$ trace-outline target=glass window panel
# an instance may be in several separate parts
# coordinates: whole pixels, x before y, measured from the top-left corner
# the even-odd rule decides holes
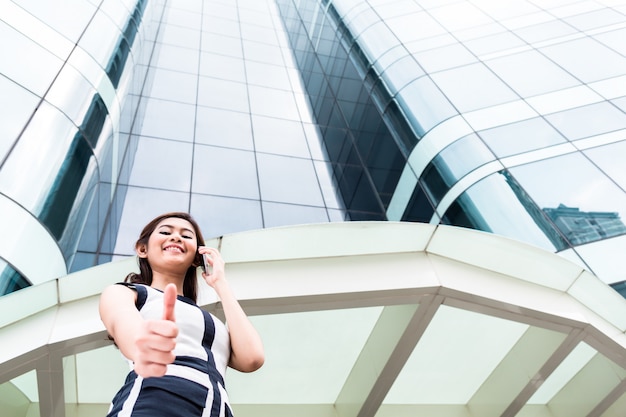
[[[250,85],[249,87],[250,101],[250,108],[252,113],[267,116],[293,120],[300,120],[298,109],[295,100],[293,92],[289,91],[285,91]]]
[[[442,26],[451,31],[461,30],[490,23],[492,22],[492,19],[475,6],[469,2],[467,3],[456,3],[430,9],[429,12]]]
[[[255,150],[259,152],[269,153],[306,158],[310,157],[305,134],[302,123],[294,121],[285,120],[253,115],[252,118],[254,133]]]
[[[314,166],[311,160],[264,154],[257,154],[259,169],[259,180],[262,196],[264,201],[269,201],[318,206],[324,205]]]
[[[121,28],[113,23],[108,16],[102,13],[96,13],[91,22],[86,26],[84,35],[80,39],[79,46],[92,56],[104,69],[108,68],[110,62],[120,47],[119,43],[122,37]]]
[[[213,33],[225,36],[229,36],[239,38],[241,37],[239,20],[224,19],[220,17],[210,16],[204,16],[202,23],[202,31],[205,32]]]
[[[286,204],[269,202],[263,201],[263,215],[265,227],[275,227],[291,225],[314,223],[322,223],[330,221],[325,208],[298,205],[294,204]]]
[[[266,87],[280,89],[290,91],[292,90],[290,79],[285,68],[286,67],[249,61],[245,63],[247,81],[248,83]]]
[[[545,116],[547,120],[569,139],[575,140],[592,136],[621,129],[626,127],[626,114],[616,108],[607,102],[603,102]]]
[[[562,19],[567,23],[573,26],[582,32],[591,30],[597,28],[604,28],[618,23],[622,23],[626,20],[623,14],[617,11],[607,7],[599,10],[583,13]]]
[[[254,150],[251,122],[249,114],[205,107],[197,107],[196,132],[195,139],[196,143],[212,145],[248,150]]]
[[[624,112],[626,113],[626,97],[610,101],[617,106]]]
[[[0,189],[7,195],[20,202],[20,204],[34,212],[38,212],[52,187],[55,180],[77,133],[77,128],[62,114],[46,102],[42,102],[23,134],[0,171]],[[25,160],[29,162],[29,169],[24,169]]]
[[[577,31],[569,25],[560,20],[552,20],[530,26],[526,26],[515,29],[515,33],[526,42],[531,43],[539,42],[566,36]]]
[[[473,53],[479,56],[489,54],[514,48],[526,45],[525,42],[516,36],[511,32],[503,32],[497,34],[483,37],[465,42],[464,45]]]
[[[378,4],[374,4],[373,7],[376,13],[380,16],[382,20],[390,19],[394,17],[407,15],[408,14],[422,11],[422,8],[412,0],[398,0],[393,2],[378,2]]]
[[[626,155],[626,141],[622,141],[620,142],[589,149],[584,152],[593,162],[624,190],[626,190],[626,171],[624,168],[624,158]]]
[[[39,96],[43,96],[56,75],[61,68],[63,62],[48,51],[4,23],[0,21],[0,55],[4,57],[21,57],[18,59],[4,59],[0,60],[0,73],[18,83]]]
[[[566,245],[556,236],[547,236],[546,230],[553,234],[554,231],[532,201],[528,197],[523,190],[513,186],[506,176],[501,173],[496,173],[480,181],[464,192],[446,212],[443,219],[444,223],[485,231],[522,241],[553,252],[557,249],[564,249]],[[499,204],[493,204],[496,197]],[[543,173],[543,177],[549,174]]]
[[[420,136],[442,121],[458,113],[429,77],[422,77],[408,85],[399,92],[396,97],[400,107],[403,111],[416,133]]]
[[[235,198],[201,195],[202,194],[192,194],[191,199],[191,207],[190,212],[199,224],[205,239],[244,231],[264,228],[260,201]]]
[[[145,108],[140,133],[143,136],[149,136],[167,139],[181,140],[191,142],[194,137],[194,132],[195,114],[196,107],[192,105],[172,101],[153,99],[148,97],[144,97]]]
[[[196,50],[200,48],[201,37],[201,32],[195,29],[173,25],[164,25],[161,36],[159,40],[164,44],[172,45],[174,46],[190,48]]]
[[[191,182],[191,162],[192,144],[174,141],[146,138],[140,138],[129,181],[129,185],[168,189],[178,191],[189,191]],[[166,169],[169,165],[176,169]]]
[[[246,82],[246,75],[244,67],[244,63],[242,59],[215,54],[205,53],[201,53],[199,75],[228,80],[242,82]]]
[[[626,55],[626,42],[623,40],[626,39],[626,28],[622,28],[620,29],[614,30],[594,35],[594,38],[598,40],[610,48],[618,52],[623,55]],[[624,19],[623,15],[621,19]]]
[[[74,42],[77,42],[93,15],[96,9],[94,5],[82,0],[68,0],[61,3],[56,3],[43,0],[15,0],[14,2],[48,25]],[[0,37],[4,40],[4,37]]]
[[[437,20],[433,19],[431,15],[425,12],[412,13],[409,11],[404,15],[393,18],[386,21],[391,29],[402,43],[410,42],[419,39],[428,39],[438,35],[442,35],[447,32]]]
[[[362,49],[363,49],[370,62],[374,62],[390,49],[400,43],[396,36],[389,29],[385,22],[380,21],[370,26],[359,35],[357,41]]]
[[[202,15],[196,11],[190,10],[185,10],[180,8],[170,7],[168,9],[166,20],[168,25],[176,25],[186,27],[193,29],[200,30],[203,24]]]
[[[499,157],[504,157],[514,155],[520,153],[543,148],[565,142],[565,138],[548,123],[542,118],[535,118],[498,127],[479,132],[480,136],[494,153]]]
[[[38,97],[4,77],[0,76],[0,107],[0,161],[4,160],[6,154],[24,127],[30,117],[35,110],[36,106],[39,101]]]
[[[198,83],[198,79],[197,75],[187,74],[179,72],[156,68],[151,73],[151,78],[153,79],[152,86],[148,95],[153,98],[159,98],[181,102],[194,104],[196,101],[196,92]],[[202,97],[202,89],[198,93],[199,97]],[[202,81],[205,77],[200,77],[200,82],[202,87]]]
[[[239,150],[200,145],[196,145],[194,155],[192,192],[207,194],[254,199],[259,199],[259,191],[255,158],[255,153]]]
[[[138,238],[143,227],[151,220],[157,216],[167,212],[176,211],[189,212],[189,192],[184,192],[168,191],[160,189],[147,188],[141,187],[128,187],[120,220],[120,224],[114,251],[118,255],[135,255],[134,245]]]
[[[238,9],[235,4],[225,3],[212,2],[205,2],[203,12],[205,15],[228,19],[237,19],[238,13]]]
[[[527,51],[520,53],[507,56],[487,61],[486,64],[506,83],[523,97],[532,96],[578,85],[579,81],[541,54],[536,51]]]
[[[253,40],[257,42],[265,43],[270,45],[277,44],[277,38],[275,30],[272,28],[267,28],[251,24],[247,24],[241,23],[241,35],[242,39]]]
[[[466,112],[515,100],[519,97],[486,67],[482,64],[473,64],[458,68],[437,73],[431,75],[434,81],[437,85],[460,112]],[[467,80],[472,80],[472,82],[467,82]],[[489,89],[484,87],[489,85]]]
[[[414,54],[415,58],[424,69],[429,73],[435,72],[469,64],[474,63],[478,60],[473,54],[469,52],[467,48],[458,43],[454,43],[454,44],[436,48]]]
[[[396,93],[409,83],[424,75],[424,72],[413,56],[405,56],[390,65],[381,75],[390,90],[391,95],[392,94]]]
[[[540,48],[540,51],[546,55],[552,60],[579,79],[587,83],[621,75],[626,74],[626,57],[623,56],[611,50],[602,44],[590,38],[582,38],[566,42],[560,43]],[[600,61],[603,65],[597,65]]]
[[[201,46],[202,45],[201,51],[240,58],[243,57],[242,44],[241,39],[239,38],[208,32],[202,32]]]
[[[249,112],[248,95],[247,89],[245,84],[231,81],[222,80],[206,77],[199,77],[197,94],[198,96],[197,101],[199,105],[243,112]],[[191,90],[194,94],[196,91]]]
[[[283,58],[281,49],[277,46],[262,43],[249,40],[243,40],[243,49],[246,60],[278,65],[283,65]]]
[[[156,61],[154,65],[160,68],[173,70],[193,74],[197,73],[199,59],[199,55],[197,50],[181,47],[162,44],[159,47],[159,52]]]
[[[586,243],[626,232],[622,219],[626,219],[626,194],[608,177],[580,153],[575,153],[509,169],[516,179],[541,210],[550,214],[555,220],[562,232],[574,244]]]

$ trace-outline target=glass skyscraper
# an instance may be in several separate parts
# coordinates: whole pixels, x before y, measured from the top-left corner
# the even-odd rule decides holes
[[[342,223],[439,226],[474,230],[551,254],[585,270],[626,297],[626,87],[626,2],[618,0],[116,0],[0,0],[0,231],[0,306],[22,291],[88,272],[95,266],[131,260],[138,231],[153,217],[167,211],[190,211],[208,238],[316,224]],[[608,417],[626,389],[622,382],[603,404],[584,415]],[[607,367],[618,366],[617,375],[626,375],[616,352]],[[1,369],[2,383],[21,374]],[[6,385],[0,385],[0,400],[8,395]],[[497,415],[517,415],[507,408]],[[612,290],[602,294],[614,302]]]

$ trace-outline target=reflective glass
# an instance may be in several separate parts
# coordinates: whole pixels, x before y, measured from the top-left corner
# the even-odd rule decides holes
[[[258,86],[250,85],[249,89],[250,107],[251,113],[255,114],[292,120],[300,120],[300,118],[293,93],[290,91],[277,90]]]
[[[450,5],[445,5],[441,7],[429,9],[429,13],[444,27],[448,30],[451,31],[461,30],[485,24],[491,23],[492,19],[477,7],[470,3],[457,3]]]
[[[621,75],[626,74],[626,57],[621,55],[598,42],[590,38],[581,38],[540,48],[540,52],[544,53],[548,57],[574,76],[586,83]],[[597,65],[598,62],[602,62],[602,65]]]
[[[198,85],[198,76],[170,70],[156,68],[151,71],[150,75],[152,83],[152,87],[149,92],[148,96],[152,98],[159,98],[192,104],[196,102],[196,94],[198,94],[199,98],[203,96],[202,91],[196,92]],[[202,87],[202,83],[205,77],[200,77],[200,87]]]
[[[299,122],[253,115],[252,120],[253,125],[255,150],[259,152],[278,154],[282,155],[306,158],[310,156],[306,139],[302,124]]]
[[[264,227],[260,200],[254,200],[204,195],[200,194],[192,194],[191,199],[190,213],[194,216],[201,228],[205,239],[248,230],[260,229]]]
[[[579,152],[530,164],[511,168],[511,172],[539,208],[550,215],[566,237],[574,244],[586,243],[626,232],[626,227],[621,219],[626,219],[626,194],[601,171]]]
[[[385,22],[380,21],[368,27],[357,36],[357,41],[366,54],[370,61],[373,62],[379,59],[387,51],[400,43],[397,37],[389,29]]]
[[[626,171],[624,168],[624,157],[626,157],[626,141],[623,141],[586,150],[583,152],[604,172],[623,189],[626,190]]]
[[[415,58],[427,73],[431,73],[477,62],[477,58],[473,54],[469,52],[467,48],[457,42],[453,44],[431,49],[414,54]]]
[[[426,77],[422,77],[403,88],[396,96],[399,106],[403,111],[412,127],[418,136],[422,136],[426,132],[442,121],[458,113],[452,105],[430,78]]]
[[[251,40],[242,40],[244,57],[247,60],[278,65],[283,65],[283,58],[281,49],[277,46],[262,43]]]
[[[197,71],[199,63],[199,55],[197,50],[181,47],[162,44],[159,48],[159,53],[155,63],[155,65],[162,69],[167,69],[186,73],[195,74]]]
[[[504,32],[487,36],[467,41],[463,43],[471,52],[479,56],[481,56],[506,50],[526,45],[524,41],[520,39],[511,32]]]
[[[598,28],[608,27],[614,24],[624,23],[626,20],[623,14],[608,7],[598,10],[567,17],[563,19],[566,23],[571,25],[582,32]]]
[[[167,20],[168,24],[181,26],[186,27],[191,29],[200,30],[203,24],[202,15],[195,10],[188,10],[174,7],[170,7],[168,10]]]
[[[260,86],[290,91],[292,90],[291,83],[287,72],[284,66],[273,65],[249,61],[245,63],[246,73],[246,78],[248,83]]]
[[[192,141],[194,137],[195,107],[194,105],[164,100],[154,99],[147,97],[143,99],[145,104],[145,109],[139,133],[144,136],[149,136],[161,138],[188,141]],[[200,119],[198,123],[203,122]]]
[[[543,55],[534,50],[506,56],[487,61],[486,63],[502,80],[523,97],[532,96],[561,89],[578,85],[579,81],[549,60]]]
[[[200,47],[202,36],[199,30],[173,25],[164,25],[159,41],[164,44],[181,47],[184,47],[196,50],[200,49]]]
[[[392,94],[400,90],[409,83],[424,75],[424,72],[413,56],[406,56],[389,65],[381,75],[390,90]]]
[[[264,201],[262,204],[263,208],[264,227],[275,227],[291,225],[314,223],[324,223],[329,221],[329,217],[325,208],[307,206],[292,204],[287,204]]]
[[[544,41],[561,37],[574,33],[576,30],[561,20],[554,20],[550,19],[550,21],[540,23],[529,26],[525,26],[513,29],[517,35],[525,41],[532,44],[532,43]]]
[[[262,197],[264,201],[270,201],[315,206],[324,206],[323,200],[312,160],[265,154],[257,154],[259,183]]]
[[[56,3],[43,0],[15,0],[14,2],[45,23],[74,42],[77,42],[96,10],[95,6],[82,0],[68,0],[61,3]]]
[[[254,153],[246,151],[208,146],[196,145],[194,151],[192,192],[206,194],[255,199],[259,199],[259,190],[255,157]]]
[[[598,40],[608,47],[618,52],[623,55],[626,55],[626,43],[622,41],[624,40],[626,35],[626,28],[618,29],[602,33],[595,34],[594,38]],[[622,15],[622,21],[624,18]]]
[[[251,24],[241,24],[241,35],[242,39],[253,40],[253,41],[273,45],[277,43],[277,39],[276,34],[273,28],[267,28]]]
[[[442,220],[443,223],[485,231],[519,240],[553,252],[558,249],[565,249],[566,245],[546,217],[527,194],[508,177],[502,173],[496,173],[480,181],[465,191],[447,210]],[[498,196],[497,204],[494,204],[494,195]]]
[[[0,101],[0,162],[4,159],[7,153],[35,109],[40,99],[25,89],[4,77],[0,76],[0,97],[3,97]]]
[[[112,19],[103,13],[96,13],[90,24],[86,27],[85,32],[81,37],[78,45],[96,60],[102,68],[108,68],[110,62],[119,50],[122,36],[121,30],[123,29],[110,20]]]
[[[546,116],[546,119],[570,140],[575,140],[621,129],[626,127],[626,114],[616,108],[607,102],[603,102],[565,111]]]
[[[49,193],[77,133],[77,128],[63,115],[49,104],[42,102],[14,149],[0,171],[0,188],[4,194],[11,197],[31,211],[38,213]],[[24,169],[25,160],[29,162],[29,169]]]
[[[130,178],[129,185],[145,187],[162,188],[177,191],[189,191],[191,182],[192,144],[174,141],[146,138],[140,138]]]
[[[253,141],[250,114],[206,107],[198,106],[197,110],[195,142],[201,144],[213,145],[246,150],[254,150],[255,144]],[[257,133],[255,130],[255,137]]]
[[[198,105],[225,109],[226,110],[232,110],[242,112],[249,112],[248,94],[247,89],[245,84],[236,82],[216,79],[208,77],[199,77],[197,96],[197,101]],[[196,94],[195,90],[183,90],[190,94]],[[194,98],[191,103],[195,102],[195,96]]]
[[[464,66],[430,75],[432,79],[451,102],[460,112],[466,112],[515,100],[519,97],[486,67],[481,63]],[[472,82],[467,82],[467,80],[472,80]],[[489,85],[489,89],[484,87]]]
[[[0,73],[31,91],[41,97],[43,96],[61,67],[63,62],[58,58],[45,49],[7,25],[4,22],[0,21],[0,55],[4,57],[21,57],[18,59],[4,59],[0,60]]]
[[[243,56],[242,43],[240,38],[208,32],[202,32],[201,49],[204,52],[212,53],[240,58]]]
[[[213,33],[225,36],[229,36],[233,37],[240,38],[240,28],[238,20],[223,19],[219,17],[213,16],[205,16],[202,20],[202,31],[204,32]],[[181,26],[185,26],[184,24]]]
[[[243,59],[231,57],[221,55],[206,53],[201,53],[199,75],[240,82],[246,82],[246,74]]]
[[[542,118],[534,118],[528,120],[496,127],[496,128],[480,131],[479,134],[483,140],[498,157],[505,157],[565,142],[565,138]]]

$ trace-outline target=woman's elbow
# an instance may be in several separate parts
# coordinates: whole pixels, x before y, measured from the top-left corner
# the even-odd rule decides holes
[[[232,364],[235,369],[241,372],[248,373],[253,372],[261,368],[265,361],[265,356],[263,352],[257,352],[257,353],[249,355],[245,358],[233,358]]]

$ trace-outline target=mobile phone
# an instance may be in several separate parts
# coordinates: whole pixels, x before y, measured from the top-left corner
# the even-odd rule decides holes
[[[205,254],[202,255],[203,261],[203,263],[202,268],[205,273],[208,273],[209,271],[210,265],[207,260],[207,255]]]

